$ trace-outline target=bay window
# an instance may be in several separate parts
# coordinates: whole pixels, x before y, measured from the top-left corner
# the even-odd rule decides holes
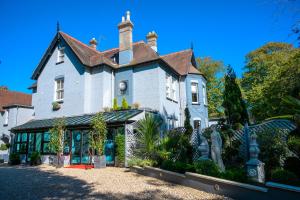
[[[191,90],[192,100],[192,104],[198,104],[199,102],[199,98],[198,83],[196,82],[191,82]]]

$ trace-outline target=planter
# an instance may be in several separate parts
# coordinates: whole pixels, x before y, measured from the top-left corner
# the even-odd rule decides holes
[[[67,166],[70,165],[70,155],[66,155],[62,156],[63,158],[63,166]]]
[[[98,168],[105,168],[106,166],[106,156],[104,155],[102,156],[94,156],[94,168],[100,169]]]

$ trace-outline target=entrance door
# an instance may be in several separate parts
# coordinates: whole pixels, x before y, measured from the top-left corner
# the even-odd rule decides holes
[[[72,131],[72,143],[71,160],[71,164],[86,164],[90,163],[89,149],[88,136],[88,132],[84,131],[76,130],[74,131]]]

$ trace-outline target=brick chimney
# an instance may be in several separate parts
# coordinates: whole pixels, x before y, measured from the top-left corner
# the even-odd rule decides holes
[[[151,31],[153,32],[149,32],[146,37],[147,38],[147,42],[151,47],[153,50],[157,52],[157,41],[158,35],[154,32],[156,31]]]
[[[130,63],[133,59],[133,51],[132,38],[133,24],[130,19],[130,13],[128,10],[126,13],[126,20],[124,16],[122,18],[122,22],[118,24],[119,34],[119,64],[121,65],[125,65]]]
[[[97,44],[98,44],[97,40],[94,38],[93,38],[89,41],[90,47],[91,47],[95,49],[97,48]]]

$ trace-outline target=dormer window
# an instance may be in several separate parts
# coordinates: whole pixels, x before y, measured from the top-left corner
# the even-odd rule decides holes
[[[65,57],[64,47],[62,47],[58,49],[57,62],[57,63],[61,63],[64,62],[64,55]]]
[[[63,101],[64,95],[64,79],[62,76],[61,78],[57,78],[55,81],[55,100],[58,102]]]

